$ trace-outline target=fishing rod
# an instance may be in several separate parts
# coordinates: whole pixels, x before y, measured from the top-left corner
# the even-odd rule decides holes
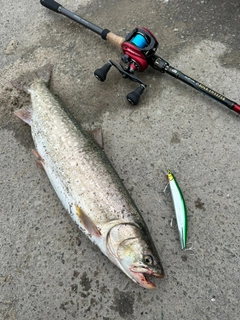
[[[145,28],[135,28],[132,32],[128,33],[125,39],[120,36],[116,35],[108,29],[104,29],[86,20],[65,8],[60,4],[53,0],[40,0],[40,3],[47,8],[55,12],[63,15],[82,25],[88,29],[101,36],[102,40],[106,40],[118,48],[122,50],[121,62],[119,65],[110,59],[104,66],[94,71],[95,77],[102,82],[106,80],[107,74],[112,66],[116,68],[124,78],[138,83],[139,85],[135,90],[129,93],[126,97],[129,102],[133,105],[137,105],[141,96],[148,84],[145,83],[134,74],[136,72],[143,72],[149,66],[162,73],[166,73],[181,81],[221,103],[236,113],[240,114],[240,105],[221,94],[215,91],[203,84],[186,75],[172,66],[165,60],[161,57],[155,54],[158,47],[158,42],[152,32]]]

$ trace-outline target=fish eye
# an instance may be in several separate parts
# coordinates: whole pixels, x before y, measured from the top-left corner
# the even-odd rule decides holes
[[[153,265],[154,260],[152,256],[150,255],[144,255],[143,259],[144,263],[146,263],[148,265]]]

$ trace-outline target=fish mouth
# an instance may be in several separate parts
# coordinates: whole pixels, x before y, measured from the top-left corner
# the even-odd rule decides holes
[[[160,272],[157,272],[150,269],[147,269],[146,272],[139,272],[135,270],[131,270],[130,268],[134,281],[136,282],[141,286],[147,289],[153,289],[157,286],[150,280],[150,277],[162,278],[164,277],[164,273]]]

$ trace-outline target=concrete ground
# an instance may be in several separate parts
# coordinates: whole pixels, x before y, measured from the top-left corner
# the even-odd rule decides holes
[[[105,320],[116,319],[173,320],[177,319],[202,320],[237,320],[240,316],[240,239],[239,235],[240,175],[238,162],[240,157],[239,137],[240,117],[223,106],[168,75],[161,74],[150,68],[138,76],[149,85],[137,107],[131,107],[125,99],[126,94],[137,86],[133,83],[123,80],[116,70],[111,70],[105,83],[98,82],[93,75],[95,69],[101,66],[109,59],[119,62],[121,53],[96,35],[70,20],[48,10],[40,5],[39,1],[19,1],[10,0],[1,2],[0,21],[0,173],[1,206],[0,216],[0,319],[36,320],[57,319],[100,319]],[[44,172],[36,167],[34,156],[31,152],[33,145],[29,127],[14,116],[13,111],[30,103],[28,96],[14,90],[9,82],[19,75],[49,62],[55,65],[50,88],[69,109],[86,129],[101,125],[104,135],[105,151],[123,180],[144,217],[159,251],[166,275],[163,280],[156,280],[156,289],[151,291],[138,287],[105,257],[77,228],[65,211],[54,192]],[[157,53],[181,71],[239,103],[240,99],[240,0],[221,1],[217,0],[192,1],[186,0],[81,1],[65,0],[62,5],[86,19],[123,37],[137,26],[148,27],[159,40],[159,48]],[[165,171],[168,167],[174,172],[183,193],[188,208],[189,230],[188,241],[193,244],[195,255],[181,250],[175,222],[171,223],[174,213],[170,192],[163,193],[166,183]]]

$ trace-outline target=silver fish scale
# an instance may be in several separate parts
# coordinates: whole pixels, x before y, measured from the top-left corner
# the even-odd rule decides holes
[[[72,216],[74,215],[75,205],[79,206],[95,224],[103,235],[106,235],[111,226],[124,222],[132,222],[142,226],[145,224],[139,212],[131,199],[114,169],[102,151],[88,136],[79,125],[76,125],[70,118],[57,100],[49,91],[43,82],[36,82],[31,87],[30,92],[33,106],[31,127],[33,139],[37,150],[43,160],[43,165],[54,188],[64,206]],[[74,221],[79,224],[77,216],[75,213]]]

